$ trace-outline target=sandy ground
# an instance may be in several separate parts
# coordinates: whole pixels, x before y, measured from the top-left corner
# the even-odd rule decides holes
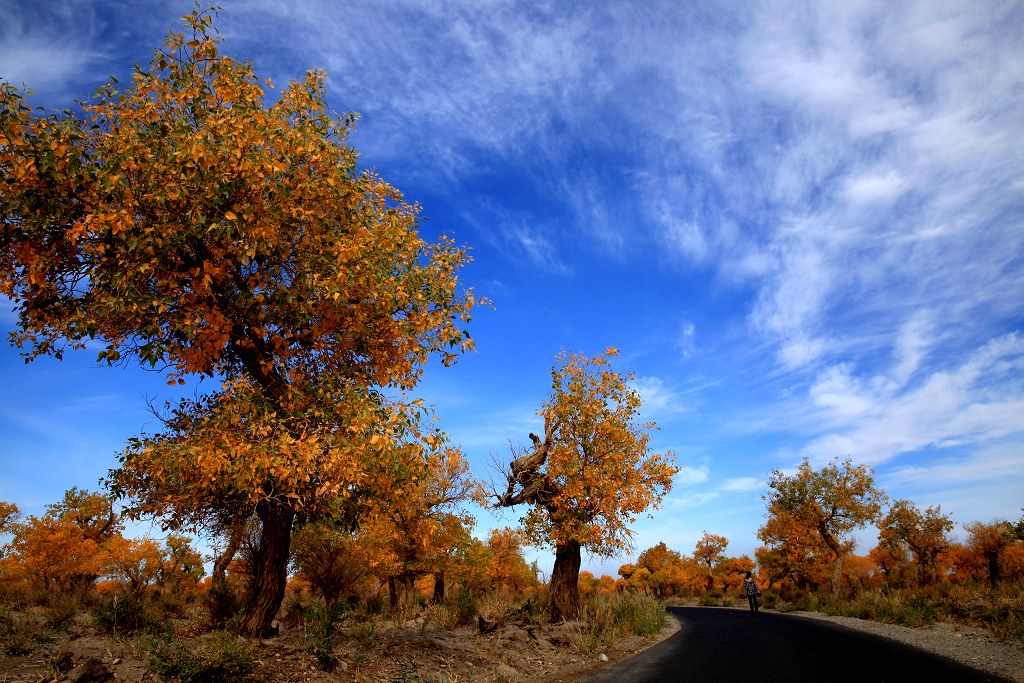
[[[677,631],[680,624],[671,618],[660,636],[650,638],[628,637],[590,655],[580,653],[581,624],[551,624],[522,621],[509,622],[484,635],[473,625],[450,630],[414,620],[401,624],[378,622],[371,630],[366,623],[342,629],[336,640],[337,669],[329,673],[320,670],[314,657],[308,653],[302,629],[284,629],[278,637],[262,641],[256,645],[256,671],[247,679],[256,682],[346,682],[458,683],[469,682],[526,683],[569,683],[633,655]],[[115,638],[88,633],[87,627],[76,626],[50,643],[34,644],[30,651],[14,656],[0,656],[0,683],[37,683],[60,680],[78,681],[88,669],[111,674],[111,680],[133,683],[159,680],[150,669],[143,638]]]
[[[489,682],[504,683],[570,683],[634,655],[678,631],[679,623],[671,617],[661,635],[651,638],[628,637],[592,654],[583,654],[579,646],[584,633],[582,624],[553,625],[528,621],[511,621],[484,635],[470,625],[449,631],[427,622],[359,624],[340,630],[335,651],[339,661],[337,669],[330,673],[319,670],[315,659],[307,650],[302,629],[284,629],[279,637],[256,644],[256,671],[247,679],[256,683],[284,682],[447,683]],[[0,683],[38,683],[63,680],[113,680],[135,683],[159,680],[150,669],[142,638],[116,638],[92,634],[87,622],[80,621],[51,642],[36,643],[24,654],[0,656]],[[792,612],[795,616],[829,621],[903,642],[1014,681],[1024,682],[1024,645],[997,641],[985,630],[942,623],[919,629],[814,613]],[[101,675],[100,679],[88,679],[90,673]]]

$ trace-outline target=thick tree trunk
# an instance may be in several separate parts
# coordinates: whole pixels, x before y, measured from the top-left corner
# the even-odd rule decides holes
[[[823,521],[818,526],[819,533],[826,546],[835,554],[835,558],[831,580],[831,590],[834,595],[838,595],[841,582],[844,557],[845,554],[839,540],[831,531]]]
[[[287,506],[271,501],[265,501],[257,504],[257,514],[261,523],[259,542],[253,558],[252,575],[245,604],[242,611],[241,634],[251,638],[262,638],[269,632],[271,624],[279,609],[285,593],[291,534],[294,512]]]
[[[434,587],[432,600],[434,604],[439,604],[444,601],[445,593],[445,574],[442,570],[434,574]]]
[[[842,573],[844,561],[844,553],[836,553],[831,580],[831,590],[834,595],[839,595],[842,577]]]
[[[403,596],[402,601],[404,607],[412,604],[415,602],[415,576],[410,573],[405,573],[403,576]]]
[[[553,622],[576,619],[581,610],[581,604],[578,581],[581,564],[581,548],[579,543],[575,541],[566,541],[556,543],[555,556],[555,562],[551,579],[551,618]]]
[[[988,576],[991,588],[996,588],[1001,578],[1001,570],[999,562],[999,557],[998,553],[987,553],[986,557],[988,565]]]

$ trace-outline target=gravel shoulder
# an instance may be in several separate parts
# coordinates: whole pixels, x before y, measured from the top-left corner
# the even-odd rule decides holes
[[[935,654],[943,656],[968,666],[1020,683],[1024,683],[1024,646],[1016,643],[996,641],[985,629],[956,625],[942,622],[920,628],[913,628],[846,617],[796,611],[787,613],[792,616],[829,621],[843,626],[901,642]]]

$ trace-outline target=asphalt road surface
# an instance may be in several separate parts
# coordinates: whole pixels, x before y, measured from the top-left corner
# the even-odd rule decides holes
[[[690,607],[669,607],[670,613],[681,621],[682,628],[670,638],[615,666],[582,679],[580,683],[642,683],[692,681],[762,683],[812,681],[816,682],[899,683],[969,683],[1004,680],[896,642],[827,622],[774,613],[761,612],[754,616],[746,610]]]

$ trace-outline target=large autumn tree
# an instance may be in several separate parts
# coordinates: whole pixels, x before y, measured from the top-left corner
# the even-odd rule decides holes
[[[135,513],[171,514],[174,525],[212,517],[192,513],[202,507],[228,507],[223,516],[256,516],[261,533],[241,628],[256,636],[270,624],[283,596],[293,521],[336,512],[338,495],[358,489],[369,460],[387,459],[388,443],[408,424],[405,406],[385,402],[377,388],[412,389],[426,360],[436,353],[447,365],[473,344],[463,328],[476,301],[455,276],[468,257],[446,237],[431,245],[418,235],[418,208],[377,175],[357,169],[357,152],[346,142],[355,117],[332,114],[325,101],[324,73],[313,71],[287,87],[270,105],[251,65],[221,54],[210,14],[198,11],[185,18],[187,33],[172,33],[147,68],[137,67],[125,87],[114,81],[100,88],[95,98],[59,115],[37,115],[14,86],[0,83],[0,292],[16,302],[19,330],[12,336],[29,358],[83,348],[91,339],[103,343],[102,361],[136,361],[167,372],[171,383],[202,375],[223,381],[223,388],[173,409],[166,433],[133,441],[112,479],[116,492],[136,499]]]
[[[842,574],[843,560],[852,547],[848,536],[853,530],[877,519],[886,495],[875,486],[873,470],[865,464],[854,466],[849,458],[840,463],[837,459],[816,471],[805,458],[794,474],[786,474],[779,470],[773,471],[769,483],[770,490],[767,494],[769,523],[773,518],[788,518],[791,524],[814,532],[834,555],[831,585],[833,593],[838,592]]]
[[[581,608],[578,584],[582,549],[607,557],[630,547],[631,535],[630,525],[638,514],[659,503],[670,487],[676,470],[673,453],[650,453],[650,432],[657,428],[653,422],[642,423],[637,419],[642,402],[639,393],[628,384],[634,376],[617,373],[610,365],[618,350],[611,348],[591,358],[581,354],[560,353],[552,370],[552,391],[539,411],[545,425],[545,439],[531,433],[533,448],[516,458],[505,473],[508,486],[504,493],[496,493],[497,505],[504,508],[527,503],[530,507],[523,520],[526,533],[533,544],[554,546],[555,562],[551,578],[551,619],[575,618]]]

